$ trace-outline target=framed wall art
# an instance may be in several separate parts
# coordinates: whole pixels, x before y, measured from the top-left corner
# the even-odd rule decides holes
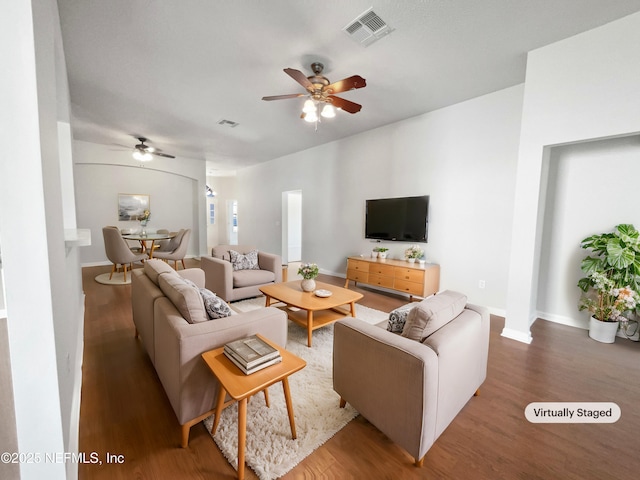
[[[143,194],[118,194],[118,220],[123,221],[138,220],[143,214],[145,210],[150,210],[150,196]]]

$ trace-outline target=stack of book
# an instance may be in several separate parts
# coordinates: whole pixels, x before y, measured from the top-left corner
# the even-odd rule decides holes
[[[273,347],[254,335],[249,337],[225,344],[224,349],[224,354],[244,373],[248,375],[271,365],[281,362],[282,358],[278,350]]]

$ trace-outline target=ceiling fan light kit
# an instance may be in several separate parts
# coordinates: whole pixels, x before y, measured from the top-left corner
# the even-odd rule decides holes
[[[334,95],[338,93],[366,87],[366,80],[359,75],[355,75],[333,83],[321,74],[325,66],[317,61],[310,65],[314,75],[308,77],[298,70],[290,68],[284,69],[286,73],[306,89],[308,93],[292,94],[262,97],[262,100],[268,101],[295,98],[306,97],[302,110],[301,118],[307,122],[316,124],[316,129],[321,117],[333,119],[336,115],[336,109],[345,111],[352,114],[359,112],[363,106]]]
[[[175,158],[175,156],[163,153],[159,150],[151,146],[144,144],[149,140],[143,137],[137,137],[140,143],[135,145],[132,153],[132,157],[138,161],[147,162],[152,160],[154,155],[160,156],[168,158]]]
[[[151,153],[143,151],[137,149],[133,151],[132,155],[134,159],[141,161],[151,161],[153,157]]]

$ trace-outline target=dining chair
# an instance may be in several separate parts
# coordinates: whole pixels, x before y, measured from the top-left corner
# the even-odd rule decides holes
[[[106,254],[108,258],[113,264],[112,270],[109,279],[111,280],[113,274],[116,270],[118,265],[122,265],[124,269],[124,280],[126,283],[127,265],[133,268],[133,262],[146,260],[149,256],[145,253],[136,253],[132,252],[122,235],[117,227],[108,226],[103,228],[103,234]]]
[[[168,248],[170,245],[171,239],[168,239],[164,240],[157,240],[154,245],[154,253],[156,250],[161,251],[172,251]],[[169,232],[170,233],[168,229],[159,229],[155,232],[158,234],[164,234],[169,235]]]
[[[177,270],[177,262],[181,261],[184,270],[185,268],[184,258],[188,247],[191,229],[184,229],[179,231],[177,235],[171,239],[172,243],[170,248],[174,248],[170,251],[163,251],[159,250],[154,253],[154,258],[162,259],[166,261],[173,260],[174,262],[174,269]]]
[[[144,249],[142,247],[141,243],[135,240],[132,240],[124,239],[127,246],[134,254],[143,253],[144,253]],[[123,228],[119,230],[121,235],[125,235],[133,233],[131,228]],[[135,242],[134,246],[129,242]],[[114,227],[112,228],[116,228],[118,227]]]

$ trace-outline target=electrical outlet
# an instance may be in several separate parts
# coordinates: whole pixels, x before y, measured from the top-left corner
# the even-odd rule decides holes
[[[480,289],[484,289],[485,287],[485,280],[479,280],[478,286]]]

